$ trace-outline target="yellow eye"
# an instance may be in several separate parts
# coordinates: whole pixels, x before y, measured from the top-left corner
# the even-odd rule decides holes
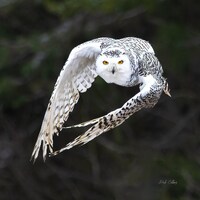
[[[104,60],[103,63],[104,65],[108,65],[109,62]]]
[[[118,64],[123,64],[124,62],[125,61],[122,60],[118,61]]]

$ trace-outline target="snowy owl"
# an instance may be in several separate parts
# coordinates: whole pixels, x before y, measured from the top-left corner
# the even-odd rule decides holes
[[[32,155],[32,159],[35,161],[38,156],[41,145],[43,150],[43,159],[45,160],[49,149],[50,156],[56,155],[65,150],[80,144],[85,144],[101,134],[120,125],[133,114],[143,108],[152,107],[156,104],[163,91],[170,96],[166,79],[162,76],[163,72],[162,67],[156,56],[152,47],[148,42],[142,39],[131,37],[119,39],[114,39],[104,37],[106,38],[97,38],[79,45],[72,50],[58,78],[48,105],[41,128]],[[79,93],[85,92],[90,87],[94,80],[98,75],[108,83],[114,83],[121,86],[128,87],[139,85],[140,92],[135,95],[119,108],[103,116],[83,123],[68,127],[68,128],[81,127],[92,125],[86,132],[79,136],[69,143],[63,148],[57,151],[53,151],[53,138],[54,134],[59,134],[63,127],[64,122],[66,122],[68,118],[79,98]]]

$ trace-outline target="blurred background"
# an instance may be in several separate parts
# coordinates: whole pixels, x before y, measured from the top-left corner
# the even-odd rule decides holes
[[[59,0],[0,0],[0,200],[7,200],[42,200],[46,199],[75,200],[161,200],[193,200],[200,199],[200,55],[200,0],[194,0],[131,0]],[[84,146],[76,147],[53,158],[48,158],[46,162],[42,161],[41,155],[34,165],[29,161],[43,118],[48,102],[58,75],[72,48],[81,43],[102,36],[117,38],[132,36],[143,38],[151,43],[164,69],[164,75],[168,80],[171,91],[172,99],[163,94],[158,103],[153,109],[144,109],[135,114],[119,127],[104,134]],[[82,95],[74,111],[66,125],[78,123],[103,115],[121,106],[126,101],[138,92],[138,87],[132,88],[126,88],[106,83],[98,77],[92,88]],[[86,129],[74,129],[69,131],[63,130],[59,137],[55,137],[55,149],[59,149]]]

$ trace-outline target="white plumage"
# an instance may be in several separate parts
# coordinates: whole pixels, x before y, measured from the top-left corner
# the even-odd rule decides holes
[[[162,67],[154,54],[154,50],[148,42],[138,38],[130,37],[116,40],[111,38],[99,38],[84,43],[74,48],[71,52],[57,80],[45,114],[41,129],[32,154],[34,162],[38,155],[41,145],[43,150],[43,159],[45,160],[49,148],[49,150],[51,155],[55,155],[78,144],[85,144],[99,135],[121,124],[134,113],[144,107],[151,107],[156,104],[163,90],[169,95],[168,85],[162,74],[163,72]],[[89,88],[90,88],[97,75],[104,79],[108,83],[113,83],[127,87],[129,87],[140,84],[140,92],[130,99],[121,107],[111,112],[106,115],[96,119],[70,127],[81,127],[89,125],[94,125],[83,134],[79,136],[73,141],[69,143],[63,148],[57,151],[53,152],[53,136],[61,131],[64,123],[68,118],[79,98],[79,92],[84,92]]]

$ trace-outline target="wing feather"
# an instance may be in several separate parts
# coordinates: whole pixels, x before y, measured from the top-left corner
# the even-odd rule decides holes
[[[86,127],[84,126],[93,125],[86,132],[79,136],[75,138],[72,142],[68,143],[65,147],[52,153],[50,153],[50,157],[56,155],[63,151],[71,148],[77,145],[85,144],[101,134],[113,128],[118,126],[124,122],[128,118],[136,112],[143,108],[153,107],[157,102],[163,90],[168,94],[169,92],[167,83],[165,79],[162,75],[163,72],[162,67],[157,59],[154,54],[148,52],[144,52],[146,53],[142,55],[141,60],[139,67],[139,79],[141,84],[142,84],[140,88],[140,92],[138,93],[124,104],[121,108],[115,110],[102,117],[95,119],[79,124],[65,128]]]
[[[76,145],[85,144],[101,134],[121,124],[134,113],[143,108],[153,107],[157,102],[163,90],[165,93],[169,94],[168,86],[166,81],[162,76],[163,70],[157,58],[155,57],[154,52],[150,44],[145,41],[135,38],[134,47],[139,50],[144,49],[145,51],[140,52],[138,73],[139,83],[141,84],[139,93],[126,102],[122,107],[111,112],[104,116],[83,123],[68,127],[66,128],[80,127],[92,125],[86,132],[79,136],[69,143],[63,148],[57,151],[53,152],[53,138],[54,134],[58,135],[60,130],[62,130],[64,122],[68,119],[69,113],[73,111],[75,105],[78,101],[79,97],[79,92],[84,92],[89,88],[90,88],[97,74],[95,70],[95,60],[100,53],[102,48],[107,46],[113,40],[109,38],[101,38],[83,44],[78,46],[72,50],[60,74],[56,83],[46,111],[39,135],[32,154],[32,159],[35,160],[38,156],[41,144],[43,147],[43,159],[45,160],[48,150],[50,151],[50,155],[55,155],[67,149],[69,149]],[[129,48],[130,39],[123,40]]]
[[[35,161],[38,156],[41,145],[43,146],[43,159],[46,160],[47,151],[53,152],[53,135],[56,134],[58,135],[64,123],[68,119],[70,111],[71,113],[75,105],[78,101],[79,97],[79,92],[85,92],[89,88],[90,88],[94,80],[97,75],[95,71],[95,62],[97,57],[101,51],[100,47],[102,40],[95,40],[88,42],[84,43],[74,48],[71,52],[68,59],[65,64],[58,78],[56,83],[46,111],[39,135],[38,136],[31,158]]]
[[[142,77],[142,81],[144,85],[140,92],[126,102],[122,107],[111,112],[106,115],[103,116],[83,123],[72,126],[66,128],[82,127],[90,125],[94,125],[93,126],[89,128],[86,132],[81,135],[77,137],[71,142],[70,142],[64,147],[59,150],[50,153],[50,156],[54,156],[77,145],[83,144],[81,145],[83,145],[87,143],[101,134],[110,130],[120,125],[121,124],[128,118],[136,112],[143,108],[146,108],[154,106],[157,102],[160,97],[161,94],[164,87],[164,85],[163,81],[158,81],[151,75],[147,75],[146,77]]]

